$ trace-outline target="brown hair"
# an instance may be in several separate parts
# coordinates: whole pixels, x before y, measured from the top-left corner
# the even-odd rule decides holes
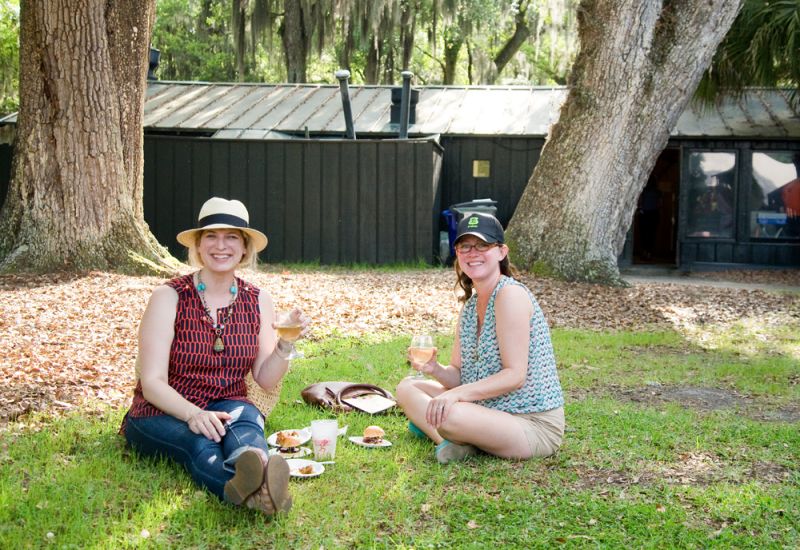
[[[255,242],[243,231],[236,230],[241,236],[245,245],[245,252],[237,267],[249,269],[255,269],[258,256],[255,246]],[[212,230],[204,230],[195,232],[195,237],[193,241],[192,246],[188,247],[188,262],[190,266],[202,268],[204,265],[198,251],[199,244],[202,237],[206,232]]]
[[[457,276],[457,280],[455,286],[455,290],[458,295],[459,288],[463,291],[463,295],[459,295],[459,301],[463,303],[470,299],[473,293],[473,282],[461,269],[458,258],[456,258],[454,264],[454,269]],[[501,274],[513,278],[518,278],[519,273],[516,267],[510,261],[507,254],[499,263]]]

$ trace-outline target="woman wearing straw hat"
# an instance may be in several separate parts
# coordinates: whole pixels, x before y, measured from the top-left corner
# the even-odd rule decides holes
[[[274,310],[270,295],[235,275],[237,267],[254,267],[257,254],[267,246],[267,236],[249,226],[248,209],[239,201],[212,197],[200,209],[197,227],[181,232],[176,239],[189,249],[189,263],[201,269],[155,288],[139,327],[139,351],[136,364],[138,379],[132,404],[120,429],[132,447],[144,456],[166,456],[185,466],[196,482],[224,501],[261,510],[268,515],[288,511],[293,501],[288,493],[289,466],[279,455],[268,457],[262,413],[247,399],[246,376],[249,372],[265,391],[275,387],[287,372],[292,345],[275,337]],[[298,309],[291,313],[306,331],[308,321]]]

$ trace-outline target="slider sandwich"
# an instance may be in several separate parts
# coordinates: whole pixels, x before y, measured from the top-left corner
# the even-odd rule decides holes
[[[385,433],[383,429],[378,426],[369,426],[364,429],[363,438],[363,442],[367,444],[380,444],[383,440]]]

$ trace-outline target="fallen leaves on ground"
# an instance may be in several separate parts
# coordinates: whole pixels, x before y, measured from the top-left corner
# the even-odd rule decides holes
[[[37,410],[69,410],[91,399],[119,409],[128,405],[133,386],[137,326],[152,289],[163,281],[159,278],[126,276],[101,272],[84,274],[0,275],[0,328],[4,348],[0,371],[0,424]],[[354,270],[285,271],[273,270],[247,274],[246,278],[272,294],[277,310],[298,306],[313,318],[313,338],[371,333],[408,334],[417,331],[452,333],[459,308],[454,289],[454,279],[451,270],[426,269],[397,272]],[[731,322],[746,316],[759,316],[773,323],[800,319],[800,298],[798,294],[674,284],[639,284],[626,288],[556,281],[522,276],[538,300],[551,326],[606,330],[627,330]]]

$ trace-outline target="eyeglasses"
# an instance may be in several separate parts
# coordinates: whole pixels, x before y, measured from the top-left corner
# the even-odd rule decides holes
[[[455,245],[456,252],[464,254],[469,253],[473,248],[479,252],[485,252],[494,247],[499,245],[496,243],[488,243],[480,241],[474,244],[466,243],[462,243]]]

